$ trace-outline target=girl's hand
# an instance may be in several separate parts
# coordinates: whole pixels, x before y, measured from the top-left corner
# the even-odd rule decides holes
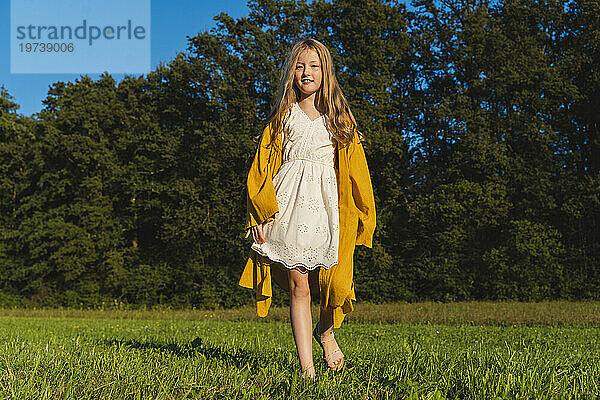
[[[250,228],[247,232],[245,236],[246,239],[249,235],[251,231],[252,232],[253,238],[256,243],[261,244],[265,242],[265,239],[263,233],[263,226],[274,219],[268,218],[263,224],[257,225]]]

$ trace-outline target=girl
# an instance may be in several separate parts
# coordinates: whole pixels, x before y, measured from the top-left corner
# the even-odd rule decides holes
[[[312,336],[322,346],[325,361],[329,368],[336,371],[342,368],[345,359],[334,337],[332,327],[339,328],[345,315],[353,309],[352,300],[356,300],[353,282],[353,255],[355,245],[361,244],[371,248],[375,224],[375,204],[368,167],[354,117],[335,77],[331,55],[323,44],[313,39],[303,39],[293,45],[284,64],[277,96],[248,175],[246,238],[251,232],[254,240],[239,285],[256,290],[257,314],[262,317],[266,316],[271,302],[271,277],[283,288],[290,291],[290,319],[303,377],[315,378],[312,356]],[[320,292],[320,318],[313,331],[310,306],[311,290]]]

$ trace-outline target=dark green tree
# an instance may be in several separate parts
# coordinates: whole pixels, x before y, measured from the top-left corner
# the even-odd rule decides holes
[[[364,144],[376,196],[377,226],[372,249],[356,248],[356,292],[361,301],[425,300],[597,298],[600,276],[597,266],[600,258],[600,121],[596,110],[599,98],[600,1],[594,0],[438,0],[415,0],[409,8],[399,1],[355,0],[313,1],[259,0],[249,2],[249,16],[235,19],[223,13],[215,17],[216,27],[188,38],[188,47],[144,77],[126,77],[118,85],[106,72],[95,82],[87,76],[51,85],[42,111],[31,118],[16,114],[19,107],[3,86],[0,90],[0,304],[90,306],[117,300],[134,305],[231,306],[253,301],[250,293],[236,285],[251,243],[242,237],[245,211],[245,179],[276,90],[281,67],[290,44],[303,37],[316,37],[332,50],[336,74],[366,140]],[[287,297],[276,295],[275,300],[282,304]]]

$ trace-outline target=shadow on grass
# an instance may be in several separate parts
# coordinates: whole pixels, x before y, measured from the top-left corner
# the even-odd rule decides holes
[[[103,340],[98,343],[107,346],[125,346],[134,349],[170,353],[178,357],[196,357],[201,355],[208,359],[215,359],[230,363],[239,368],[247,366],[251,368],[260,368],[274,361],[239,348],[228,348],[220,346],[216,346],[209,343],[205,343],[201,338],[197,338],[192,341],[184,344],[174,342],[164,344],[151,341],[108,339]]]

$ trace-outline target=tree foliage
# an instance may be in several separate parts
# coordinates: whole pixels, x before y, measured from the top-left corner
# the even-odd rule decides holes
[[[330,1],[257,0],[249,2],[249,16],[235,19],[223,13],[215,16],[216,27],[188,39],[188,48],[144,77],[127,77],[118,84],[106,73],[95,81],[84,75],[74,81],[51,84],[41,112],[30,118],[16,113],[19,107],[3,86],[0,92],[0,304],[79,305],[92,306],[116,300],[135,305],[165,304],[177,307],[228,307],[252,301],[250,294],[236,285],[251,244],[243,235],[245,180],[256,145],[252,138],[263,129],[287,49],[295,40],[309,35],[325,43],[332,52],[337,77],[366,138],[365,151],[370,166],[378,211],[373,249],[357,248],[355,255],[357,297],[370,301],[425,300],[599,298],[600,276],[600,103],[600,1],[594,0],[414,0],[410,8],[396,1]]]

